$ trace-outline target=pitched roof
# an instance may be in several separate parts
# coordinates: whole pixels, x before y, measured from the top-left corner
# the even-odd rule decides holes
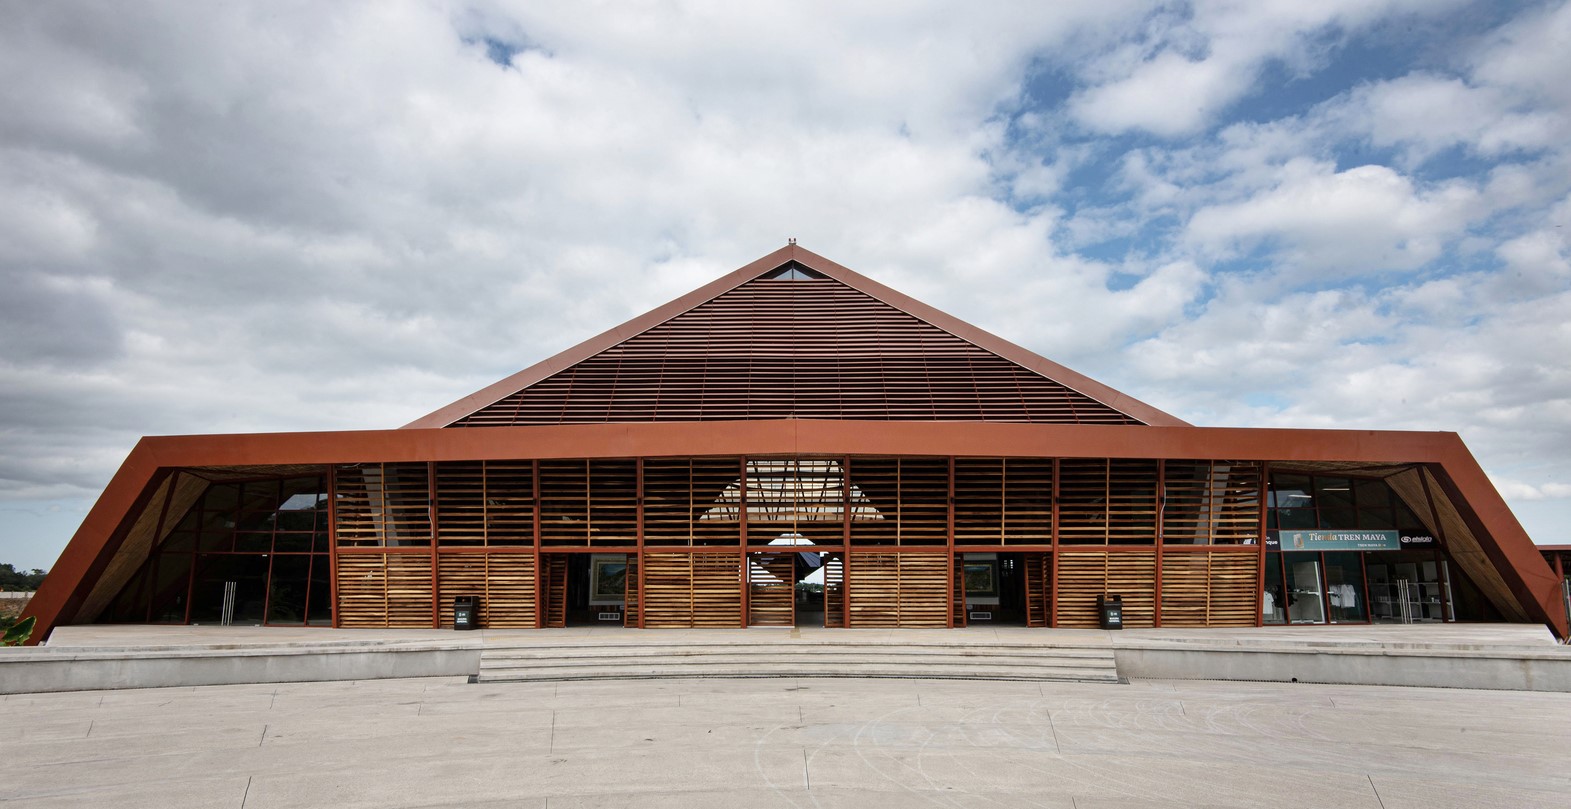
[[[1185,425],[1183,421],[792,244],[671,302],[406,425],[410,428],[793,418],[1101,424]]]

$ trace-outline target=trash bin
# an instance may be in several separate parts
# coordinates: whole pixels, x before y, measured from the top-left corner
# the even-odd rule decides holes
[[[456,596],[454,602],[454,630],[472,630],[478,628],[478,614],[479,598],[474,596]]]
[[[1120,594],[1103,594],[1098,596],[1097,601],[1100,628],[1110,630],[1122,630],[1122,599]]]

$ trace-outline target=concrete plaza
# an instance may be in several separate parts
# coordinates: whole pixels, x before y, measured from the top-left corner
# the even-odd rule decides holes
[[[1126,685],[928,680],[778,679],[649,680],[473,685],[458,677],[26,694],[0,697],[7,776],[0,780],[0,804],[21,807],[504,807],[1112,807],[1562,807],[1571,804],[1571,694],[1386,687],[1191,681],[1139,681]]]

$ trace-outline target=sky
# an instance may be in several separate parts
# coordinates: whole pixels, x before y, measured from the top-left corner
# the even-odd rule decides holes
[[[140,435],[394,428],[779,248],[787,239],[1189,421],[1209,426],[1457,431],[1538,543],[1571,543],[1571,2],[1416,0],[987,3],[671,2],[0,2],[0,369],[0,562],[48,568]]]

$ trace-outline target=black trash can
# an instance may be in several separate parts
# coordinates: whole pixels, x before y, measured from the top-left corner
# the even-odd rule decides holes
[[[479,598],[474,596],[456,596],[454,602],[454,630],[472,630],[478,628],[478,616]]]
[[[1103,594],[1098,596],[1097,601],[1100,628],[1108,630],[1122,630],[1122,599],[1120,594]]]

